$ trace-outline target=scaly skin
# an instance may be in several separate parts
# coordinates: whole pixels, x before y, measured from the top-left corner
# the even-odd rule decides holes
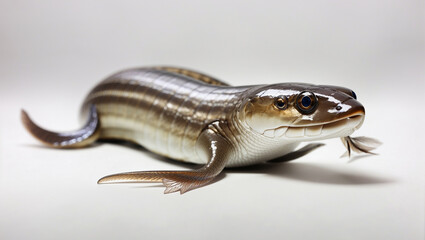
[[[294,83],[233,87],[215,78],[190,70],[171,67],[153,67],[127,70],[114,74],[100,83],[89,93],[82,107],[82,117],[90,120],[81,130],[69,133],[57,133],[45,130],[37,126],[23,110],[22,117],[24,125],[38,139],[52,147],[61,148],[85,147],[98,139],[120,139],[134,142],[155,153],[177,160],[205,165],[199,169],[192,171],[150,171],[115,174],[100,179],[98,183],[129,182],[162,182],[166,187],[165,193],[178,191],[182,193],[205,185],[217,176],[224,168],[251,165],[275,159],[291,152],[302,142],[339,137],[347,137],[363,123],[364,115],[364,107],[356,100],[353,91],[343,87]]]

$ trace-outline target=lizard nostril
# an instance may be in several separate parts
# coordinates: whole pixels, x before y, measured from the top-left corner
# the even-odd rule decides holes
[[[338,111],[342,109],[342,107],[340,106],[336,106],[336,110],[338,110]]]

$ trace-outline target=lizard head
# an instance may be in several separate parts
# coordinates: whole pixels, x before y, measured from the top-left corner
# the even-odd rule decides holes
[[[356,94],[351,90],[347,88],[335,86],[291,83],[277,84],[260,87],[246,97],[243,101],[239,111],[239,118],[243,125],[252,131],[265,137],[284,139],[290,141],[308,141],[348,136],[361,126],[364,120],[365,112],[363,105],[356,98]]]

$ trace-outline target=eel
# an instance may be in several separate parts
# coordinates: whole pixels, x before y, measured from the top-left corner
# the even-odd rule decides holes
[[[182,193],[207,185],[227,167],[237,167],[269,162],[279,162],[282,157],[294,152],[300,143],[341,137],[349,153],[351,148],[368,153],[375,147],[368,147],[348,137],[364,123],[365,110],[353,91],[345,87],[299,83],[262,84],[247,86],[232,86],[218,79],[196,71],[176,67],[160,66],[128,69],[111,75],[94,87],[86,98],[82,106],[81,115],[85,122],[79,130],[68,132],[57,132],[46,130],[35,123],[23,109],[20,115],[24,126],[36,138],[45,144],[54,148],[81,148],[103,139],[116,139],[128,141],[138,144],[155,153],[175,160],[199,164],[199,169],[184,171],[141,171],[113,174],[101,178],[97,183],[142,182],[160,182],[166,187],[164,193],[178,192]]]

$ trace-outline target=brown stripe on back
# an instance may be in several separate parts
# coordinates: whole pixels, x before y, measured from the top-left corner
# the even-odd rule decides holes
[[[225,119],[234,111],[235,104],[234,99],[239,99],[239,95],[247,88],[214,86],[189,76],[201,77],[200,75],[192,74],[189,70],[181,69],[177,72],[173,72],[144,68],[146,69],[135,69],[113,75],[95,87],[86,99],[85,105],[95,104],[99,110],[100,120],[104,119],[107,127],[115,131],[106,131],[102,136],[110,136],[133,140],[144,146],[151,151],[155,151],[181,159],[187,159],[196,155],[194,145],[198,136],[208,123],[216,120]]]
[[[213,85],[222,86],[230,86],[230,85],[218,79],[202,73],[187,69],[174,67],[164,67],[161,66],[157,67],[153,67],[154,69],[168,71],[166,72],[171,72],[183,75],[200,81],[206,83]]]

